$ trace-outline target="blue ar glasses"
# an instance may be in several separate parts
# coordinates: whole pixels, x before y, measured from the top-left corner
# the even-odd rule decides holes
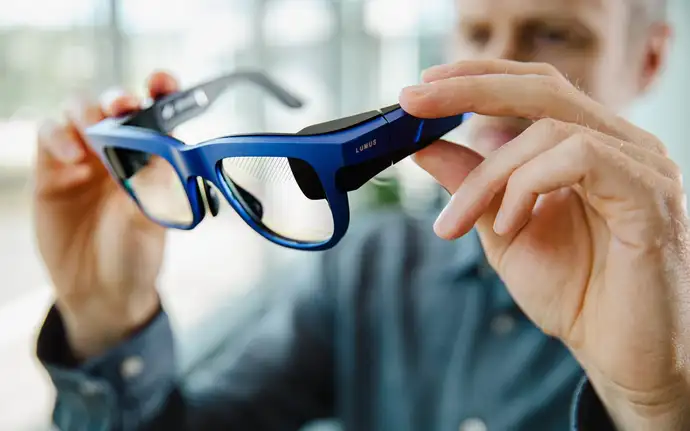
[[[435,141],[460,125],[467,114],[442,119],[424,120],[408,115],[397,105],[308,127],[295,134],[252,134],[222,137],[190,146],[169,135],[173,128],[201,114],[233,83],[250,82],[259,85],[288,107],[299,108],[302,102],[263,74],[256,72],[237,72],[160,99],[148,107],[129,116],[107,119],[86,130],[89,143],[108,169],[148,217],[163,226],[180,229],[192,229],[203,219],[207,211],[216,216],[219,208],[218,191],[252,228],[270,241],[286,247],[305,250],[323,250],[335,246],[347,232],[350,216],[347,192],[356,190],[387,168]]]

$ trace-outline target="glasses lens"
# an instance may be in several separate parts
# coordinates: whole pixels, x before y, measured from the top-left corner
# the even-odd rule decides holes
[[[300,160],[276,157],[238,157],[223,159],[222,170],[226,180],[234,195],[255,221],[276,235],[291,240],[304,243],[320,243],[328,240],[333,236],[334,230],[333,218],[328,201],[324,198],[323,189],[317,176],[311,166]],[[299,176],[299,184],[295,175]]]
[[[193,222],[194,216],[184,186],[176,172],[169,162],[160,156],[130,149],[108,148],[106,154],[115,172],[123,184],[136,198],[142,210],[151,218],[161,223],[185,227],[190,226]]]

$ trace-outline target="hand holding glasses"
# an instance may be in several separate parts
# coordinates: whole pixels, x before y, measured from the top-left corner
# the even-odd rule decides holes
[[[173,128],[201,114],[233,83],[247,81],[259,85],[288,107],[299,108],[303,102],[263,74],[256,72],[236,72],[155,101],[151,106],[130,116],[107,119],[87,129],[86,134],[90,145],[108,169],[148,217],[163,226],[180,229],[192,229],[204,218],[207,205],[214,217],[218,211],[218,197],[211,185],[215,186],[230,204],[251,227],[270,241],[286,247],[305,250],[323,250],[335,246],[347,232],[350,214],[347,193],[356,190],[387,168],[434,142],[460,125],[469,114],[439,119],[420,119],[407,114],[397,105],[308,127],[295,134],[251,134],[221,137],[190,146],[169,135]]]

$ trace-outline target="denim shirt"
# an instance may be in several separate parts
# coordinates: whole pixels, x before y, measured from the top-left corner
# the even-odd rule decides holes
[[[556,430],[615,430],[578,363],[560,341],[546,336],[523,315],[494,271],[488,265],[475,232],[451,243],[438,239],[431,230],[433,219],[414,218],[396,213],[383,213],[351,231],[339,246],[327,252],[310,254],[308,263],[284,273],[252,292],[254,297],[240,303],[241,328],[230,329],[223,343],[194,372],[181,374],[176,367],[174,337],[164,309],[128,340],[99,357],[80,364],[73,360],[66,341],[59,310],[51,308],[38,339],[38,354],[57,390],[53,422],[62,431],[163,429],[168,430],[298,430],[315,419],[332,418],[345,430],[443,431]]]

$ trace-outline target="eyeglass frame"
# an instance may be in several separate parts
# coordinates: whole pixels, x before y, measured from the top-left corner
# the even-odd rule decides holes
[[[251,82],[261,87],[287,107],[300,108],[304,102],[260,71],[237,71],[156,100],[149,106],[133,114],[103,120],[85,130],[88,143],[110,173],[150,219],[164,227],[183,230],[193,230],[206,216],[203,193],[209,199],[210,187],[200,188],[197,178],[213,184],[248,225],[267,240],[284,247],[308,251],[327,250],[337,245],[346,233],[350,222],[348,192],[356,190],[389,167],[436,141],[462,124],[471,113],[438,119],[421,119],[409,115],[397,104],[381,109],[310,126],[295,134],[279,133],[247,134],[224,136],[189,145],[170,135],[174,128],[206,111],[232,83]],[[333,235],[323,242],[308,242],[287,238],[273,231],[252,216],[233,190],[236,186],[222,172],[222,161],[234,157],[280,157],[288,159],[299,186],[309,200],[327,199],[333,219]],[[194,217],[189,225],[169,223],[154,218],[147,213],[132,190],[126,186],[110,160],[107,151],[112,148],[137,151],[164,158],[172,166],[185,190]],[[296,170],[294,160],[307,163]],[[315,179],[321,190],[316,189]]]

